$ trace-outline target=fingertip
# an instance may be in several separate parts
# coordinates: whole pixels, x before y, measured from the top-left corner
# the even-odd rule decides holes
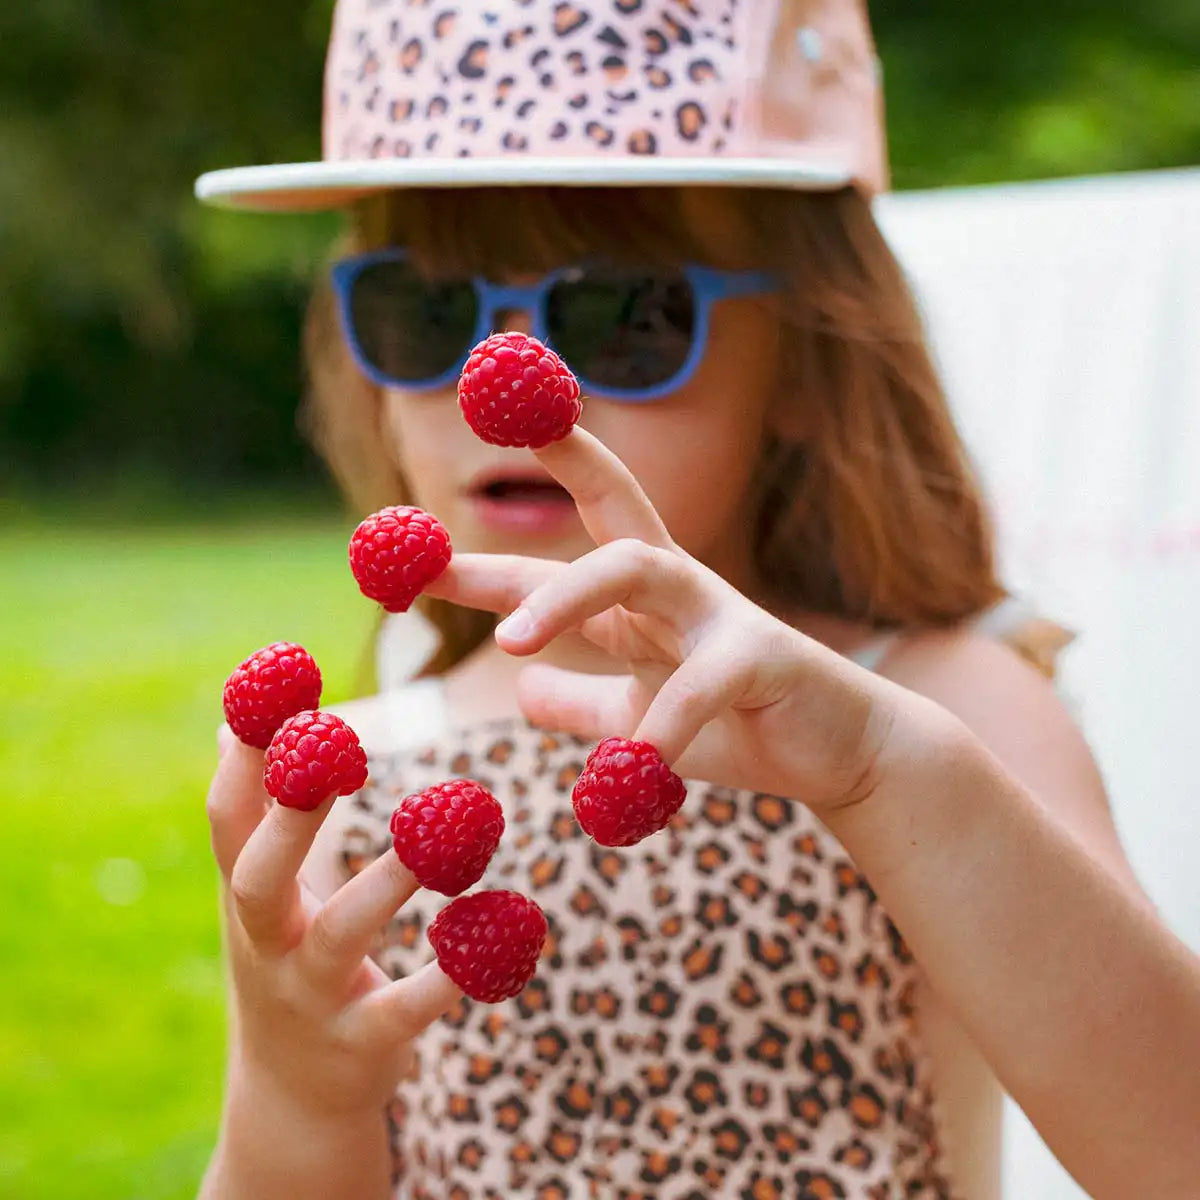
[[[435,957],[415,972],[411,979],[423,996],[428,998],[434,1003],[443,1003],[446,1008],[452,1007],[464,994],[462,990],[446,973]]]
[[[525,607],[518,607],[496,626],[494,633],[497,644],[508,653],[517,654],[529,652],[536,630],[536,622],[530,612]]]
[[[234,795],[250,794],[259,799],[265,799],[264,775],[265,752],[243,742],[229,731],[226,736],[227,726],[218,731],[218,760],[215,779],[224,789],[231,789]]]
[[[564,436],[542,446],[532,448],[536,457],[543,460],[554,457],[562,451],[575,449],[585,444],[589,439],[594,440],[577,422]]]
[[[406,1040],[416,1037],[428,1026],[452,1010],[461,1000],[464,994],[434,959],[412,974],[371,995],[365,1002],[385,1028],[397,1033]]]

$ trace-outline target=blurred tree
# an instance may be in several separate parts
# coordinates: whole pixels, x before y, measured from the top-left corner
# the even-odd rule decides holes
[[[332,0],[121,0],[13,0],[0,6],[0,455],[9,483],[101,482],[134,469],[171,479],[298,482],[317,476],[292,427],[299,386],[298,333],[305,285],[337,223],[331,218],[257,218],[202,209],[190,198],[193,176],[215,166],[312,158],[318,154],[321,69]],[[873,14],[885,68],[896,187],[928,186],[1200,163],[1200,3],[1175,0],[1060,0],[925,0],[922,4],[875,3]]]

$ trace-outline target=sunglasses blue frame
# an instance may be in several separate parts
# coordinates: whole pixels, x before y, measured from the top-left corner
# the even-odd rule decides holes
[[[470,278],[477,298],[477,324],[456,365],[434,377],[417,381],[392,378],[374,366],[365,355],[354,328],[351,303],[355,281],[365,269],[383,262],[405,261],[410,257],[403,248],[389,248],[344,259],[332,266],[332,278],[342,330],[359,370],[376,385],[415,391],[432,391],[455,383],[473,347],[496,330],[496,314],[515,311],[528,312],[532,318],[532,335],[554,348],[547,335],[546,302],[553,285],[577,273],[580,267],[566,267],[546,274],[541,280],[525,286],[501,285],[479,276]],[[723,270],[692,264],[680,269],[693,292],[694,321],[688,355],[678,370],[662,382],[640,389],[618,389],[599,385],[579,375],[580,386],[587,393],[626,403],[643,403],[660,399],[683,387],[693,376],[702,359],[708,341],[711,306],[719,300],[765,294],[778,289],[776,277],[764,272]]]

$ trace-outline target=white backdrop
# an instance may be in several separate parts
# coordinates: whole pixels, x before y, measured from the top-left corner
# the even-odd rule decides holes
[[[1062,683],[1105,773],[1122,837],[1135,869],[1171,926],[1200,951],[1200,768],[1191,747],[1200,734],[1200,209],[1200,170],[888,196],[880,201],[877,215],[917,288],[954,408],[994,502],[1006,579],[1047,614],[1080,634],[1063,659]],[[1020,1113],[1011,1109],[1006,1145],[1006,1194],[1009,1200],[1074,1200],[1083,1195],[1054,1161]],[[427,632],[409,619],[391,622],[379,642],[379,679],[383,690],[402,684],[429,645]]]
[[[1200,170],[889,196],[879,203],[878,217],[916,287],[959,423],[988,485],[996,512],[1006,577],[1044,612],[1080,633],[1063,660],[1062,684],[1104,770],[1122,839],[1140,878],[1172,927],[1200,951],[1200,778],[1193,740],[1200,736]],[[1073,1200],[1081,1195],[1015,1108],[1010,1115],[1006,1152],[1006,1195],[1014,1200]]]

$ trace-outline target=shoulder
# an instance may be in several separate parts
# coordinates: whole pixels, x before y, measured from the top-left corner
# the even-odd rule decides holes
[[[988,732],[1002,738],[1005,731],[1043,729],[1050,740],[1064,740],[1086,753],[1081,734],[1060,698],[1053,681],[1000,639],[972,629],[925,632],[896,639],[880,665],[880,673],[948,708],[979,733]]]
[[[962,721],[1051,814],[1073,833],[1098,859],[1132,882],[1132,873],[1119,842],[1100,772],[1085,738],[1050,679],[1003,642],[972,630],[922,633],[898,640],[881,665],[881,675],[934,701]]]

